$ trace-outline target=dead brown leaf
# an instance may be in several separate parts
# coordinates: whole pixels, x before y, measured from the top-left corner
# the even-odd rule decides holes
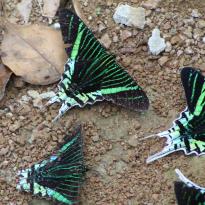
[[[41,25],[19,26],[8,23],[6,25],[6,30],[1,49],[3,53],[2,59],[3,63],[7,66],[13,71],[15,75],[20,76],[27,82],[32,84],[41,85],[45,85],[53,83],[59,80],[61,75],[63,72],[63,67],[67,57],[64,50],[64,46],[61,35],[60,31],[57,31],[52,28],[45,26]]]
[[[5,94],[5,89],[8,82],[12,73],[9,69],[2,64],[0,60],[0,99],[1,101]]]

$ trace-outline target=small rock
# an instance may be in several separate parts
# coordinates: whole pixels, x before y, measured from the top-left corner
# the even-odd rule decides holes
[[[13,132],[14,132],[20,128],[21,126],[21,124],[17,121],[9,127],[9,130]]]
[[[141,127],[141,125],[139,121],[135,121],[134,126],[135,130],[139,130]]]
[[[203,42],[204,44],[205,42],[205,38],[204,36],[202,40]]]
[[[91,16],[89,16],[88,19],[90,21],[92,21],[93,17]]]
[[[41,98],[37,98],[33,100],[33,106],[37,108],[42,108],[43,105],[42,100]]]
[[[191,39],[193,35],[192,32],[192,27],[189,26],[188,29],[187,29],[183,32],[187,37]]]
[[[133,27],[132,26],[136,27],[140,29],[143,29],[145,25],[145,9],[141,7],[136,7],[138,8],[132,7],[128,5],[121,4],[120,6],[119,4],[113,16],[113,18],[116,23],[122,24]]]
[[[133,147],[137,147],[139,144],[137,139],[135,135],[134,135],[130,137],[128,141],[128,144]]]
[[[191,15],[192,17],[197,18],[201,17],[201,15],[198,10],[199,9],[193,9]]]
[[[2,135],[0,135],[0,145],[5,143],[6,142],[6,138]]]
[[[126,163],[121,160],[115,163],[115,170],[112,171],[116,172],[113,174],[118,173],[124,173],[124,171],[128,166]]]
[[[166,47],[165,52],[171,52],[172,48],[172,46],[170,42],[168,42],[170,41],[166,42]]]
[[[113,42],[116,43],[120,40],[119,39],[117,35],[114,35],[113,38]]]
[[[104,48],[109,48],[112,42],[108,34],[107,33],[105,34],[101,37],[100,42],[106,47]]]
[[[149,38],[148,43],[149,48],[150,52],[154,55],[158,55],[160,53],[165,50],[166,46],[165,40],[164,39],[160,37],[160,30],[157,28],[155,28],[152,32],[152,36]]]
[[[172,27],[170,23],[170,22],[168,22],[164,24],[163,28],[166,30],[172,29],[170,28]]]
[[[172,45],[174,45],[178,44],[181,40],[181,38],[177,35],[176,35],[172,37],[170,42],[171,42]]]
[[[152,198],[154,201],[158,201],[159,197],[159,194],[152,194]]]
[[[93,142],[98,142],[99,140],[100,139],[98,135],[96,135],[92,137]]]
[[[184,50],[185,54],[189,55],[193,54],[193,50],[189,47],[188,47]]]
[[[26,115],[31,112],[31,110],[30,106],[26,105],[28,104],[23,104],[22,109],[21,108],[20,112],[22,115]]]
[[[41,99],[47,99],[51,98],[55,96],[55,92],[51,91],[49,92],[41,93],[40,96]]]
[[[198,28],[202,29],[205,28],[205,20],[199,20],[197,24]]]
[[[201,29],[197,28],[193,30],[195,31],[194,32],[193,37],[194,39],[199,41],[200,39],[204,34],[204,33]]]
[[[34,90],[30,90],[27,92],[30,97],[34,99],[39,98],[40,98],[40,94],[36,91]]]
[[[102,23],[100,23],[98,27],[98,31],[101,32],[105,30],[106,28],[106,26]]]
[[[7,118],[12,118],[13,116],[14,115],[10,112],[6,113],[6,115]]]
[[[164,56],[162,57],[158,60],[158,61],[161,66],[165,65],[165,64],[168,60],[169,59],[168,56]]]
[[[179,56],[183,54],[183,51],[182,50],[178,50],[177,52],[177,56]]]
[[[142,2],[141,6],[147,9],[156,9],[158,7],[161,0],[148,0],[144,2]]]
[[[30,97],[26,95],[22,96],[22,97],[20,101],[22,104],[23,102],[28,103],[31,99],[31,97]]]
[[[0,151],[0,156],[3,156],[7,154],[9,150],[9,149],[8,145],[6,148],[1,148]]]
[[[132,36],[132,32],[131,32],[127,30],[123,30],[123,32],[122,30],[120,34],[122,41],[123,41]]]

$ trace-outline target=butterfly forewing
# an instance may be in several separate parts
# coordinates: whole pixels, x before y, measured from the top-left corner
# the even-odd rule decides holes
[[[80,61],[87,60],[92,60],[96,58],[98,58],[103,54],[108,52],[106,50],[95,37],[93,34],[79,17],[70,11],[66,9],[61,9],[59,12],[59,22],[61,26],[61,28],[63,39],[65,44],[71,44],[71,48],[65,49],[68,51],[67,53],[72,60]],[[114,59],[114,55],[110,55],[113,57]]]

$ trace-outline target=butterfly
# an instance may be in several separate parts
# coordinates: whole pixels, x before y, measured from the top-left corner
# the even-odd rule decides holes
[[[107,52],[105,48],[100,43],[93,34],[79,17],[67,9],[63,9],[59,11],[59,21],[64,43],[65,43],[66,47],[65,49],[68,56],[68,59],[64,67],[64,72],[61,77],[61,80],[58,86],[58,91],[55,96],[51,98],[47,104],[48,105],[58,102],[62,103],[58,116],[54,120],[54,121],[58,119],[68,110],[76,106],[83,107],[87,104],[92,104],[98,101],[106,100],[129,109],[136,110],[147,110],[149,106],[149,100],[145,93],[133,78],[117,63],[114,55]]]
[[[162,137],[166,137],[167,139],[166,145],[163,150],[151,156],[147,159],[147,163],[152,162],[167,155],[177,151],[183,150],[186,155],[194,154],[199,156],[205,154],[205,79],[203,75],[197,70],[190,67],[186,67],[181,70],[181,79],[183,87],[184,87],[187,104],[187,106],[184,111],[180,114],[179,118],[174,121],[172,127],[166,131],[157,134],[157,136]]]
[[[205,188],[199,186],[194,183],[188,179],[177,169],[176,168],[176,172],[181,181],[180,182],[176,182],[174,183],[175,193],[178,204],[179,205],[205,205]]]
[[[64,204],[68,204],[70,205],[79,203],[79,195],[80,189],[83,183],[86,169],[84,164],[83,153],[83,143],[81,131],[81,127],[79,125],[73,132],[65,137],[65,143],[59,146],[59,150],[49,158],[31,166],[31,167],[24,170],[19,171],[18,176],[18,180],[17,189],[21,191],[28,192],[32,193],[34,195],[38,195],[42,197],[49,197],[54,199]]]

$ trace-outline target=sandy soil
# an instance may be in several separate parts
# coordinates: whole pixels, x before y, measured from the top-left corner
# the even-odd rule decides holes
[[[82,9],[86,18],[90,22],[89,27],[94,31],[96,36],[100,38],[103,34],[107,33],[112,41],[112,43],[109,50],[117,55],[119,61],[146,91],[151,103],[149,111],[142,113],[135,113],[108,103],[100,103],[80,109],[76,108],[71,110],[55,125],[51,121],[58,113],[59,105],[53,105],[45,112],[41,112],[38,108],[34,108],[31,100],[27,103],[21,103],[23,95],[28,95],[27,90],[36,90],[40,93],[56,89],[56,85],[48,86],[34,86],[26,84],[17,89],[14,76],[8,85],[6,95],[1,103],[0,114],[0,149],[5,148],[6,152],[0,155],[0,204],[7,205],[46,204],[45,201],[36,201],[28,194],[22,194],[15,190],[15,172],[19,169],[30,165],[50,155],[57,144],[63,137],[77,122],[83,124],[85,143],[85,155],[86,163],[89,169],[82,192],[82,204],[112,205],[172,205],[176,204],[173,187],[175,176],[174,169],[179,168],[188,177],[201,185],[205,185],[205,176],[203,172],[205,165],[205,158],[187,157],[181,152],[173,154],[151,164],[147,165],[145,161],[150,154],[160,150],[163,146],[164,139],[152,139],[145,141],[138,140],[147,135],[161,131],[171,126],[172,121],[185,106],[185,97],[180,82],[179,67],[190,65],[203,68],[205,58],[204,53],[205,44],[201,41],[205,33],[204,29],[196,27],[199,19],[189,20],[193,9],[197,9],[203,14],[204,3],[194,0],[184,1],[164,0],[156,10],[147,10],[147,26],[142,30],[119,26],[111,18],[118,3],[126,1],[112,0],[101,1],[89,0],[82,3]],[[153,56],[148,52],[147,42],[152,30],[158,26],[166,40],[171,43],[171,50],[163,53],[157,57]],[[37,4],[33,10],[31,22],[37,22],[45,20],[40,16],[35,14],[39,12]],[[5,0],[8,6],[7,10],[10,15],[17,2],[16,0]],[[130,4],[137,7],[141,4],[141,0],[132,0]],[[125,30],[131,32],[131,36],[126,39],[123,33]],[[167,61],[160,65],[160,58],[167,56]],[[99,31],[99,24],[105,25],[104,31]],[[199,39],[195,39],[194,34],[200,34]],[[96,15],[96,8],[100,11],[100,15]],[[117,43],[112,40],[117,35]],[[186,52],[187,48],[191,49],[192,53]],[[187,30],[191,32],[192,36],[187,35]],[[204,15],[200,19],[204,20]]]

